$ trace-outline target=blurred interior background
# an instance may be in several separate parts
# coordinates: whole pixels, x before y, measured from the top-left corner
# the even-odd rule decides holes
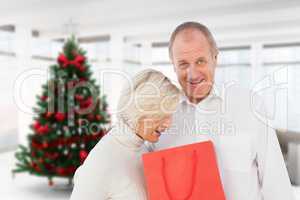
[[[300,190],[297,186],[300,182],[300,35],[300,2],[296,0],[230,0],[224,1],[212,0],[208,1],[200,0],[183,1],[179,0],[165,1],[158,0],[146,1],[134,0],[126,1],[88,0],[84,1],[74,0],[59,1],[55,0],[49,1],[29,0],[25,1],[12,0],[8,1],[0,1],[0,89],[1,93],[0,104],[0,184],[1,190],[0,199],[10,200],[17,199],[41,199],[46,196],[50,199],[68,199],[70,191],[57,189],[53,191],[40,178],[18,175],[16,179],[12,179],[10,171],[14,163],[13,153],[19,143],[26,144],[26,136],[29,131],[29,125],[32,121],[32,107],[36,104],[35,97],[40,91],[42,85],[47,80],[47,68],[55,62],[65,40],[72,34],[76,35],[78,42],[86,50],[95,77],[101,86],[101,92],[107,95],[110,113],[114,114],[119,92],[122,86],[122,78],[117,72],[121,71],[130,77],[137,72],[148,67],[160,70],[174,79],[173,69],[168,56],[168,42],[171,32],[176,26],[185,21],[197,21],[207,25],[215,36],[220,51],[216,79],[217,84],[233,81],[243,87],[252,89],[263,90],[269,107],[272,126],[276,129],[289,171],[290,177],[294,185],[295,193],[300,200]]]

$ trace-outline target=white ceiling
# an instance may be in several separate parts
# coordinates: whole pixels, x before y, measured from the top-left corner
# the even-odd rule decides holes
[[[226,7],[234,5],[239,5],[247,3],[256,3],[260,1],[256,0],[228,0],[224,1],[216,0],[212,0],[208,1],[204,0],[189,0],[188,2],[181,0],[153,0],[149,1],[135,0],[124,1],[120,0],[86,0],[82,1],[78,0],[66,0],[62,1],[54,0],[25,0],[27,1],[13,0],[8,1],[0,0],[0,15],[2,23],[10,22],[31,24],[38,27],[49,28],[64,24],[71,18],[83,25],[92,24],[107,25],[112,23],[117,24],[152,18],[162,17],[167,17],[170,15],[183,14],[187,14],[190,12],[201,12],[207,9],[214,9],[220,7]]]
[[[190,0],[186,1],[180,0],[153,0],[149,1],[135,0],[124,1],[120,0],[66,0],[62,1],[56,0],[28,0],[24,1],[16,0],[12,0],[8,1],[0,0],[0,25],[11,24],[17,24],[31,27],[40,31],[42,35],[49,37],[58,37],[64,34],[65,26],[71,19],[79,25],[79,34],[83,35],[104,34],[112,32],[120,32],[128,35],[128,38],[136,40],[140,37],[156,37],[165,40],[165,36],[180,22],[194,20],[200,21],[211,27],[213,31],[218,32],[220,38],[230,36],[237,29],[241,32],[256,34],[256,31],[265,31],[275,29],[287,29],[292,32],[300,32],[298,27],[300,23],[300,2],[296,0],[228,0],[224,1],[220,0]]]

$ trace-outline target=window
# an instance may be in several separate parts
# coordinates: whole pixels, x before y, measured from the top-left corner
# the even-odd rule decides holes
[[[0,54],[5,55],[13,55],[13,48],[14,44],[13,43],[14,37],[14,33],[12,32],[4,31],[0,31]]]
[[[250,66],[250,46],[243,46],[239,47],[231,47],[219,48],[218,65],[221,66],[232,66],[236,65],[241,66]]]
[[[163,64],[169,65],[171,64],[169,58],[168,46],[168,42],[157,42],[152,44],[152,61],[153,65],[165,65]]]
[[[127,62],[135,64],[140,64],[141,62],[141,46],[140,44],[136,44],[126,43],[124,47],[124,60]]]
[[[56,59],[56,58],[61,51],[63,44],[63,42],[61,41],[54,41],[45,39],[37,38],[32,38],[32,56],[33,58],[46,59]]]
[[[95,42],[87,43],[82,43],[81,42],[80,47],[86,51],[87,51],[87,56],[92,60],[103,61],[107,61],[109,58],[109,42],[107,41],[99,41]]]
[[[109,46],[110,36],[108,35],[96,35],[92,36],[87,36],[78,38],[78,41],[80,45],[80,47],[86,51],[89,58],[91,62],[96,61],[104,62],[108,61],[110,57]]]
[[[295,64],[300,64],[300,53],[299,55],[300,49],[300,43],[294,43],[290,44],[278,44],[264,45],[263,58],[264,65],[268,65]]]
[[[285,119],[278,120],[279,126],[285,126],[279,123],[283,121],[287,121],[287,127],[282,127],[291,130],[300,130],[300,126],[299,122],[300,116],[300,78],[300,43],[294,43],[290,44],[272,44],[264,45],[263,52],[263,67],[262,72],[264,76],[273,76],[277,75],[279,79],[284,80],[284,84],[281,86],[279,86],[287,89],[287,94],[281,98],[284,98],[287,105],[281,105],[286,106],[287,114],[281,114]]]
[[[238,84],[242,87],[250,87],[251,80],[251,76],[250,53],[250,46],[244,46],[240,47],[233,47],[219,48],[218,63],[218,65],[216,71],[216,82],[217,84],[221,84],[232,81],[236,84]]]

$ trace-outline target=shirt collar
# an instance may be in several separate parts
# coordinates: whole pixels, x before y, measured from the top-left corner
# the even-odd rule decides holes
[[[222,95],[221,97],[221,93],[220,91],[215,84],[214,84],[209,94],[204,99],[199,102],[199,105],[201,102],[201,104],[205,102],[207,102],[213,99],[218,99],[223,100]],[[189,105],[197,106],[197,104],[191,103],[184,93],[182,93],[182,94],[179,101],[180,104],[184,102],[188,104]]]
[[[134,133],[131,128],[123,122],[120,119],[112,129],[110,134],[122,145],[126,147],[135,151],[136,151],[140,150],[144,143],[144,140]]]

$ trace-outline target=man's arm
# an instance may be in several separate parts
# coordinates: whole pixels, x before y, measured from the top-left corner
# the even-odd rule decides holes
[[[266,147],[261,147],[262,152],[259,152],[257,157],[259,173],[259,177],[264,200],[283,200],[281,199],[289,200],[293,200],[294,196],[289,178],[280,147],[278,141],[275,131],[269,128],[267,135]]]
[[[289,200],[293,200],[294,196],[284,160],[275,130],[270,126],[267,117],[266,117],[264,122],[261,121],[260,127],[257,133],[257,158],[258,174],[260,182],[262,194],[263,194],[264,200],[283,200],[281,199]]]

